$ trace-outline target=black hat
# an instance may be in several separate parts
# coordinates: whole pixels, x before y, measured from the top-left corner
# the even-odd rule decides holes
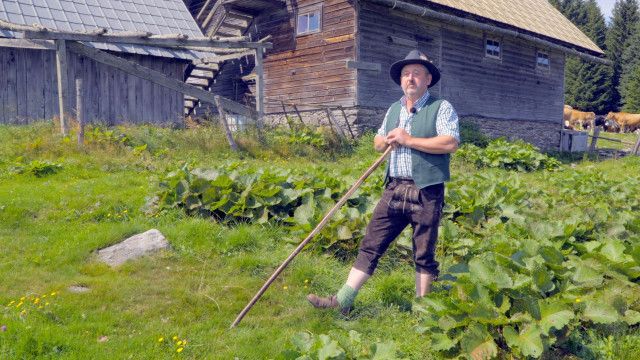
[[[438,69],[428,58],[425,54],[419,51],[414,49],[408,53],[405,59],[398,61],[392,64],[390,68],[390,76],[395,83],[399,85],[402,84],[400,80],[402,68],[409,64],[420,64],[424,65],[432,76],[432,80],[429,86],[430,87],[434,85],[439,81],[440,77],[440,73]]]

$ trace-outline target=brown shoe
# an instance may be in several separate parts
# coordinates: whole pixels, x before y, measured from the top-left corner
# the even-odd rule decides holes
[[[329,308],[338,308],[343,316],[348,316],[352,308],[341,308],[336,296],[334,295],[327,297],[320,297],[314,294],[309,294],[306,299],[316,308],[326,309]]]

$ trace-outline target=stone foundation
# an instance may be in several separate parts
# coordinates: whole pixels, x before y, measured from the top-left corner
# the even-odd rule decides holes
[[[479,127],[482,133],[492,138],[505,137],[510,140],[520,139],[530,143],[544,151],[555,150],[559,150],[562,125],[559,120],[557,123],[543,121],[509,120],[485,118],[476,116],[460,116],[461,123],[472,123]]]
[[[563,124],[544,121],[510,120],[486,118],[478,116],[460,116],[461,123],[473,123],[486,135],[492,138],[505,137],[510,140],[521,139],[530,143],[543,150],[558,150],[560,145],[560,133]],[[339,109],[330,110],[332,116],[330,121],[325,110],[300,111],[300,115],[304,124],[312,127],[323,126],[332,127],[350,138],[351,131],[356,137],[368,130],[376,131],[382,123],[387,110],[386,108],[351,107],[353,108],[343,108],[347,119]],[[287,116],[292,123],[300,123],[300,119],[295,111],[285,113],[274,113],[265,115],[264,120],[266,125],[285,125]]]

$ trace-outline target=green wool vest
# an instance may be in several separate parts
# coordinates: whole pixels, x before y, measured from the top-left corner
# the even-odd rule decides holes
[[[412,178],[419,189],[432,185],[442,183],[450,179],[450,154],[430,154],[413,149],[411,150],[412,170]],[[411,135],[415,137],[420,137],[425,138],[437,136],[436,125],[437,114],[442,101],[430,95],[428,101],[423,108],[413,116],[411,127]],[[388,133],[398,126],[402,103],[399,101],[391,105],[385,131]],[[385,185],[389,180],[389,163],[388,161],[385,176]]]

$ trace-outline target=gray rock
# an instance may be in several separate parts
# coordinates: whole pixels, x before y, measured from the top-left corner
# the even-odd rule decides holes
[[[135,235],[115,245],[99,250],[98,255],[99,259],[112,267],[120,265],[130,259],[134,259],[142,256],[146,254],[160,250],[169,248],[170,246],[165,237],[156,229],[151,229],[141,234]]]

